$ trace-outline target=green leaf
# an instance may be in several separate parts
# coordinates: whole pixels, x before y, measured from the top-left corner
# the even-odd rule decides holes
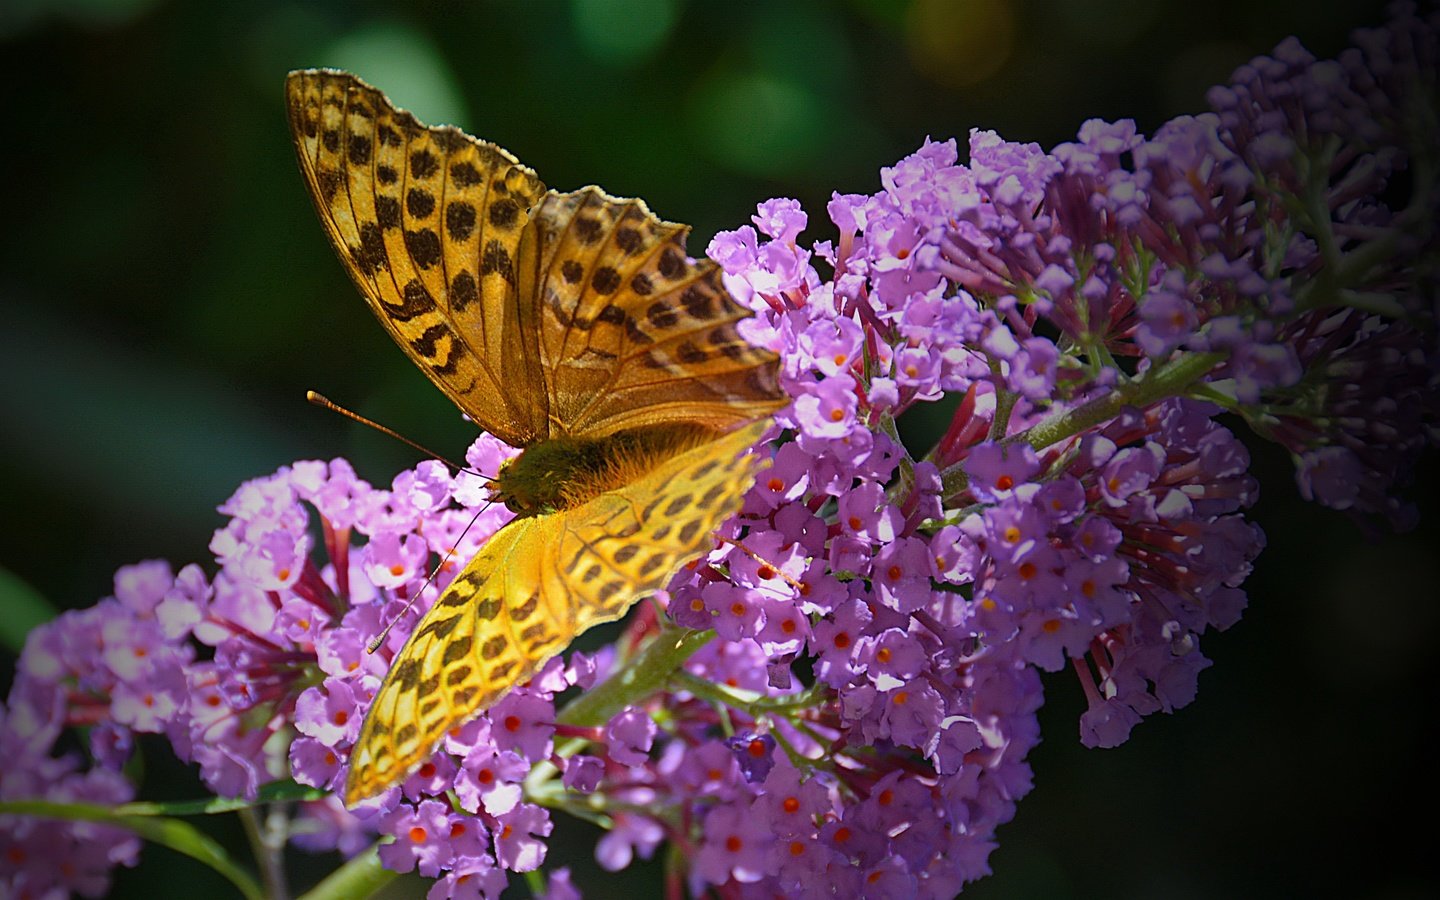
[[[120,815],[154,816],[158,815],[181,816],[218,814],[256,807],[276,802],[319,800],[330,792],[321,789],[302,786],[290,779],[268,783],[260,788],[256,799],[208,797],[196,800],[163,802],[137,802],[124,804],[115,808],[115,812]]]
[[[247,900],[264,900],[264,894],[258,883],[245,871],[236,865],[216,842],[186,822],[174,818],[121,814],[117,809],[87,804],[66,804],[35,800],[31,801],[0,801],[0,814],[27,815],[42,818],[91,821],[127,829],[144,839],[170,848],[206,864],[230,880]]]
[[[397,877],[399,873],[382,868],[379,858],[376,844],[348,860],[313,888],[301,896],[298,900],[347,900],[370,896]]]
[[[58,614],[53,606],[34,588],[6,569],[0,566],[0,606],[5,612],[0,618],[0,643],[17,654],[22,650],[27,634],[35,627],[54,618]]]

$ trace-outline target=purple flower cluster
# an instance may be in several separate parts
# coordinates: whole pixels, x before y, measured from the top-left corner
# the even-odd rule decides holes
[[[86,769],[78,753],[70,752],[57,756],[51,753],[67,722],[68,700],[62,686],[21,675],[13,686],[7,704],[0,704],[0,800],[42,800],[54,803],[119,804],[133,800],[134,788],[118,771],[101,764]],[[134,866],[139,860],[140,840],[125,830],[97,823],[59,821],[12,814],[0,814],[0,895],[19,898],[64,897],[73,893],[89,897],[104,896],[110,887],[110,872],[115,865]]]
[[[1396,496],[1440,428],[1433,262],[1440,205],[1434,174],[1440,130],[1432,111],[1440,100],[1440,13],[1421,18],[1412,4],[1400,3],[1385,26],[1356,33],[1356,45],[1333,61],[1315,59],[1294,38],[1237,70],[1230,83],[1209,92],[1214,112],[1171,120],[1146,139],[1131,122],[1086,122],[1073,142],[1043,154],[1037,146],[1008,144],[989,133],[972,132],[970,165],[945,179],[956,193],[951,224],[935,222],[940,272],[1002,318],[1009,348],[1031,347],[1037,322],[1070,352],[1057,400],[1109,385],[1118,372],[1111,361],[1138,357],[1141,372],[1184,351],[1214,351],[1224,358],[1207,376],[1204,395],[1243,417],[1254,430],[1291,450],[1304,495],[1333,508],[1386,517],[1398,529],[1413,524],[1414,509]],[[1010,388],[1031,401],[1048,395],[1025,392],[1006,353],[990,353],[990,361],[1011,368]]]
[[[796,239],[806,220],[792,200],[762,203],[752,228],[718,236],[710,251],[726,264],[731,289],[761,314],[753,335],[782,349],[793,407],[779,418],[795,439],[784,444],[704,569],[671,585],[670,615],[682,626],[714,629],[722,641],[692,660],[687,689],[659,699],[650,715],[675,724],[641,783],[659,814],[641,832],[698,843],[690,873],[692,889],[737,882],[792,896],[951,896],[963,883],[985,874],[996,827],[1010,818],[1031,781],[1026,755],[1040,737],[1034,713],[1043,700],[1038,672],[1075,664],[1092,703],[1081,724],[1085,742],[1113,747],[1143,715],[1188,704],[1205,660],[1199,649],[1200,632],[1236,622],[1246,599],[1238,588],[1263,540],[1237,513],[1255,497],[1245,449],[1211,418],[1220,408],[1179,398],[1125,411],[1039,453],[1018,436],[1045,408],[1025,395],[1055,392],[1061,353],[1053,341],[1033,334],[1018,339],[994,309],[937,275],[939,252],[905,272],[925,240],[945,240],[950,186],[969,183],[950,145],[928,144],[885,174],[887,189],[873,196],[836,198],[830,209],[841,239],[812,251],[835,266],[824,280]],[[966,394],[945,441],[930,460],[914,461],[886,424],[905,407],[954,389]]]
[[[300,784],[335,789],[343,783],[346,760],[380,679],[418,617],[443,590],[456,571],[511,515],[502,507],[487,505],[481,478],[463,474],[453,478],[442,465],[429,461],[399,475],[388,490],[373,489],[339,460],[329,463],[303,463],[247,484],[221,508],[233,517],[211,544],[221,564],[214,601],[197,615],[205,622],[223,595],[241,604],[228,615],[229,631],[215,646],[215,668],[206,670],[216,682],[215,722],[234,722],[247,736],[212,723],[208,735],[212,745],[238,757],[245,778],[217,783],[226,771],[200,766],[217,791],[253,796],[260,776],[292,775]],[[567,666],[558,658],[525,686],[446,739],[444,749],[403,784],[351,813],[332,798],[317,804],[300,842],[309,849],[336,847],[354,854],[378,832],[395,838],[380,847],[380,861],[391,870],[439,877],[434,896],[494,896],[505,887],[505,871],[530,872],[543,862],[551,824],[547,810],[525,801],[520,783],[534,764],[549,758],[554,740],[554,693],[593,682],[594,665],[577,653]],[[482,435],[466,458],[475,471],[495,471],[512,450]],[[329,565],[317,565],[311,555],[310,507],[316,511]],[[401,619],[378,654],[364,650],[397,615]],[[279,756],[265,749],[271,732],[286,729]],[[241,696],[227,683],[238,675],[249,690]],[[439,576],[425,585],[434,560],[443,560]],[[352,553],[352,532],[367,539]]]
[[[1402,5],[1335,62],[1317,61],[1289,41],[1211,93],[1214,112],[1168,122],[1147,138],[1130,122],[1086,122],[1075,140],[1048,151],[974,131],[965,164],[954,141],[931,142],[882,172],[879,192],[831,199],[828,240],[801,242],[810,218],[792,199],[761,203],[751,225],[717,236],[709,247],[734,295],[756,312],[744,336],[781,354],[791,405],[779,415],[769,464],[706,558],[678,573],[660,599],[673,624],[715,633],[653,696],[638,695],[601,725],[568,725],[560,693],[583,693],[642,656],[660,613],[642,604],[614,652],[570,653],[460,729],[407,781],[350,812],[332,798],[298,805],[291,837],[299,846],[357,854],[377,837],[383,865],[437,879],[431,897],[498,897],[510,874],[543,866],[555,809],[604,826],[596,859],[614,871],[671,843],[672,884],[734,896],[948,897],[987,871],[996,832],[1030,788],[1043,673],[1071,668],[1089,700],[1078,729],[1087,746],[1117,746],[1146,714],[1183,707],[1195,696],[1205,630],[1234,625],[1247,602],[1242,586],[1264,537],[1242,514],[1257,496],[1246,449],[1215,417],[1228,412],[1293,453],[1303,493],[1326,505],[1407,524],[1414,514],[1397,493],[1440,431],[1434,289],[1437,138],[1434,116],[1437,21]],[[121,802],[133,793],[118,773],[140,733],[162,734],[218,794],[254,798],[262,784],[290,775],[306,786],[338,788],[369,699],[417,618],[510,513],[484,503],[483,480],[425,462],[377,490],[339,461],[299,463],[243,485],[220,509],[230,520],[212,539],[218,573],[151,562],[120,570],[114,596],[32,633],[0,725],[0,750],[27,763],[0,776],[0,797]],[[134,863],[135,841],[101,826],[66,825],[59,843],[46,823],[0,815],[0,891],[103,891],[109,865]],[[942,440],[920,455],[899,441],[897,417],[949,394],[959,400]],[[92,769],[50,751],[62,725],[87,726]],[[494,472],[513,450],[483,435],[466,458],[475,471]],[[577,896],[564,869],[550,873],[550,896]],[[397,616],[400,622],[376,655],[364,649]]]
[[[416,614],[412,612],[382,652],[369,655],[364,648],[420,591],[434,559],[449,559],[416,604],[423,612],[473,552],[511,515],[500,506],[478,510],[485,498],[479,477],[452,477],[439,463],[426,462],[397,476],[389,490],[374,489],[340,461],[303,462],[246,483],[219,509],[231,518],[210,542],[220,567],[212,582],[193,564],[176,575],[164,562],[149,562],[119,570],[115,596],[32,632],[21,660],[21,678],[11,696],[13,729],[30,745],[47,749],[62,724],[87,726],[96,767],[87,776],[88,793],[76,790],[73,760],[38,761],[4,783],[3,799],[127,800],[134,791],[119,774],[139,733],[161,733],[218,795],[255,798],[261,785],[288,776],[313,787],[337,787],[369,700]],[[594,666],[577,653],[566,668],[560,660],[447,741],[446,751],[387,796],[352,815],[333,798],[303,803],[290,832],[299,847],[359,853],[378,832],[396,837],[380,849],[382,863],[397,871],[448,872],[436,896],[496,896],[505,884],[504,870],[529,871],[541,865],[551,824],[546,811],[523,800],[519,784],[534,762],[548,758],[552,741],[555,691],[593,682]],[[71,884],[84,891],[116,861],[133,862],[139,844],[112,829],[78,826]],[[18,820],[24,827],[2,832],[14,859],[24,862],[30,849],[47,871],[61,861],[27,837],[40,821]],[[476,470],[493,472],[512,450],[483,435],[467,457]],[[456,811],[434,799],[454,790]],[[317,560],[313,519],[325,554]],[[12,885],[32,877],[22,866]],[[81,864],[99,852],[102,865]]]

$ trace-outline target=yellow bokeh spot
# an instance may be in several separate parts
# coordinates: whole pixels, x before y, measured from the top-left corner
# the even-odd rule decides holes
[[[999,0],[915,0],[906,17],[906,42],[911,62],[916,70],[947,87],[958,88],[980,83],[1000,70],[1010,57],[1014,47],[1015,18],[1009,3]]]

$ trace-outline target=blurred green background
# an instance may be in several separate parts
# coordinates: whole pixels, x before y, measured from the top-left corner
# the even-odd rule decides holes
[[[1291,33],[1322,57],[1339,51],[1352,27],[1379,22],[1375,2],[872,0],[824,3],[619,0],[208,3],[168,0],[0,0],[1,167],[8,209],[0,250],[0,566],[63,609],[107,595],[116,566],[150,557],[203,562],[219,504],[240,482],[297,459],[344,455],[380,484],[415,459],[410,450],[304,403],[310,387],[454,456],[472,431],[388,340],[354,292],[319,229],[292,159],[281,96],[287,69],[323,65],[352,69],[429,123],[452,122],[506,147],[562,191],[596,182],[615,195],[642,195],[661,216],[695,225],[690,251],[699,256],[716,230],[746,223],[757,200],[796,196],[812,214],[811,240],[829,237],[822,211],[831,191],[874,192],[879,171],[930,136],[962,139],[973,125],[1046,145],[1070,138],[1084,118],[1132,116],[1148,131],[1172,115],[1203,110],[1205,88]],[[1255,513],[1271,540],[1249,585],[1253,605],[1238,628],[1204,641],[1216,665],[1202,676],[1199,701],[1178,715],[1154,717],[1119,751],[1085,751],[1075,740],[1081,693],[1068,674],[1051,680],[1035,790],[1000,836],[995,876],[966,893],[976,897],[1426,896],[1434,886],[1427,836],[1404,819],[1428,816],[1436,778],[1420,737],[1435,703],[1433,656],[1436,527],[1370,545],[1348,521],[1297,502],[1285,458],[1258,447],[1256,468],[1266,489]],[[227,895],[227,884],[191,861],[149,846],[140,870],[118,872],[115,896]],[[591,896],[649,896],[659,889],[653,868],[606,876],[591,861],[594,834],[564,822],[550,852]],[[184,769],[152,761],[145,797],[195,796],[202,788]],[[303,889],[335,862],[295,855],[294,884]],[[204,823],[244,853],[234,823]],[[0,686],[8,681],[13,656],[0,650]],[[394,896],[423,894],[419,881],[398,884]]]

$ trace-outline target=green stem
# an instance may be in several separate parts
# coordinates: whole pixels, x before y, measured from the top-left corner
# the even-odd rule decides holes
[[[221,814],[260,805],[297,801],[319,800],[329,795],[328,791],[299,785],[289,778],[261,786],[255,799],[209,797],[197,800],[157,802],[139,801],[122,804],[114,808],[115,814],[131,816],[185,816]]]
[[[998,440],[1004,437],[1013,410],[1019,398],[1018,393],[1002,389],[996,389],[995,411],[990,430],[989,440]]]
[[[568,704],[557,716],[557,722],[578,727],[599,727],[625,707],[640,702],[662,689],[690,657],[716,636],[713,630],[698,631],[663,625],[658,634],[634,656],[603,681]],[[525,794],[534,802],[546,796],[546,786],[560,771],[547,759],[536,764],[524,781]],[[557,754],[565,758],[577,752],[588,742],[583,738],[570,738],[557,745]]]
[[[703,699],[744,711],[754,717],[767,712],[780,712],[810,708],[815,698],[811,692],[773,697],[755,692],[723,686],[680,669],[673,674],[672,681],[676,687],[690,692]]]
[[[965,491],[968,487],[968,474],[964,468],[964,462],[953,464],[941,473],[942,490],[941,494],[942,498],[953,498]]]
[[[715,636],[714,630],[696,631],[666,625],[628,664],[566,706],[557,717],[557,722],[580,727],[594,727],[602,725],[625,707],[641,701],[660,690],[688,659]]]
[[[232,861],[221,846],[207,835],[182,820],[172,818],[116,814],[115,809],[91,804],[58,803],[37,800],[0,801],[0,815],[22,815],[43,818],[97,822],[129,830],[148,841],[166,846],[206,864],[229,880],[246,900],[264,900],[265,895],[261,887],[247,872]]]
[[[282,848],[276,846],[262,828],[255,807],[245,807],[237,812],[259,868],[266,896],[272,900],[286,900],[289,896],[282,860]]]
[[[400,874],[383,868],[378,858],[378,843],[372,845],[360,854],[349,859],[312,889],[301,896],[298,900],[347,900],[372,896]]]
[[[899,480],[886,492],[891,502],[902,502],[909,495],[914,483],[914,464],[910,454],[900,437],[894,417],[887,411],[879,415],[878,428],[890,438],[896,448],[901,451],[899,463]]]
[[[1144,407],[1163,399],[1179,395],[1225,360],[1226,354],[1215,352],[1189,353],[1152,369],[1143,377],[1079,407],[1050,416],[1016,437],[1027,441],[1035,450],[1041,450],[1113,418],[1126,406]]]

